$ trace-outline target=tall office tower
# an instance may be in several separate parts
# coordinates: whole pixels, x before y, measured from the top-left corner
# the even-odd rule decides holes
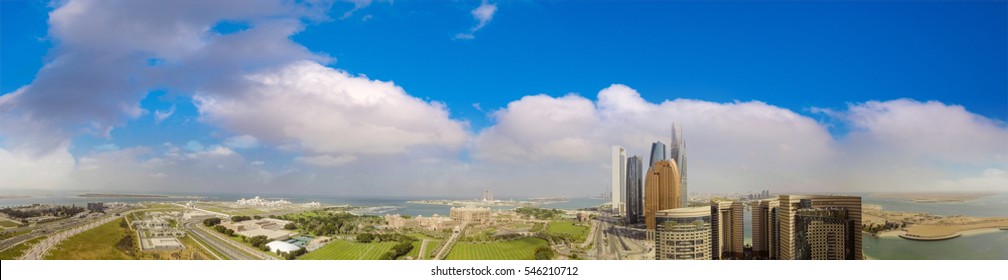
[[[655,258],[659,260],[668,259],[710,260],[712,256],[711,251],[711,233],[712,227],[711,206],[703,207],[680,208],[658,211],[656,215],[655,250]]]
[[[656,215],[657,211],[682,207],[679,202],[681,202],[679,185],[680,179],[677,166],[675,162],[670,160],[658,161],[648,172],[645,178],[644,212],[646,225],[648,230],[656,230]]]
[[[859,260],[863,259],[861,232],[861,197],[855,196],[788,195],[780,195],[779,199],[778,216],[778,243],[771,250],[772,256],[775,250],[780,251],[776,254],[779,259],[838,259]]]
[[[679,173],[681,176],[681,180],[680,184],[681,188],[680,202],[683,207],[688,206],[688,193],[686,177],[687,177],[686,170],[686,150],[683,136],[684,136],[681,125],[677,123],[672,123],[672,141],[670,144],[670,159],[675,161],[679,169]]]
[[[626,152],[624,148],[619,146],[612,146],[612,164],[611,207],[612,213],[617,214],[622,214],[622,209],[626,206],[622,205],[625,190],[626,178],[626,170],[625,166],[626,162]]]
[[[712,259],[742,259],[744,252],[744,219],[743,204],[738,201],[720,201],[718,202],[712,202],[710,209],[712,218],[712,242],[710,243],[711,249]]]
[[[771,229],[774,224],[776,210],[778,203],[777,199],[760,200],[752,205],[752,219],[751,223],[752,229],[752,251],[754,259],[770,259],[770,249],[776,240],[772,238]]]
[[[627,159],[626,172],[627,170],[626,176],[627,180],[626,185],[626,196],[625,200],[626,210],[625,221],[627,225],[637,224],[641,222],[643,214],[643,183],[642,179],[643,173],[643,164],[641,156],[633,156]]]
[[[666,160],[666,151],[665,153],[666,148],[665,144],[659,141],[652,144],[650,156],[649,169],[654,166],[655,163],[659,161]]]
[[[481,194],[481,198],[479,199],[483,202],[490,202],[494,201],[492,191],[488,189],[485,189]]]

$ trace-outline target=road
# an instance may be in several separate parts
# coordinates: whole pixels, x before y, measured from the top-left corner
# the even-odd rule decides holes
[[[218,232],[212,231],[195,221],[186,221],[186,229],[190,234],[194,234],[207,244],[211,246],[229,258],[233,255],[237,259],[258,259],[275,260],[276,258],[260,250],[238,242],[229,238]],[[238,257],[242,255],[246,255],[243,257]]]
[[[64,240],[75,235],[112,221],[122,217],[113,215],[107,214],[100,219],[92,221],[81,226],[71,228],[67,230],[60,231],[55,234],[51,235],[28,250],[18,259],[25,260],[42,260],[50,250]],[[133,212],[131,211],[123,213],[124,215]]]
[[[424,254],[426,252],[426,248],[428,243],[428,239],[423,239],[421,242],[420,248],[419,249],[419,253],[417,259],[420,260],[424,258],[425,257]]]
[[[256,258],[252,257],[238,249],[229,245],[223,241],[200,229],[202,225],[192,222],[187,222],[183,225],[186,231],[191,237],[195,238],[223,255],[224,258],[234,260],[251,260]]]
[[[52,233],[65,230],[85,224],[97,218],[113,215],[117,213],[120,213],[125,210],[119,209],[121,210],[111,211],[99,217],[90,217],[80,218],[70,217],[57,221],[36,225],[34,229],[30,229],[32,232],[13,237],[2,241],[0,241],[0,249],[6,250],[23,242]]]
[[[458,230],[454,232],[452,236],[447,240],[441,249],[438,253],[435,258],[437,260],[441,260],[445,258],[450,251],[451,248],[460,236],[465,230],[465,228],[468,224],[468,222],[465,222],[461,225],[460,225]]]

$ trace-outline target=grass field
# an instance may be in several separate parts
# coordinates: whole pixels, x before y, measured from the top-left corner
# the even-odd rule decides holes
[[[119,224],[122,218],[120,218],[73,236],[54,247],[45,258],[53,260],[115,260],[134,259],[116,247],[117,242],[128,234],[132,234],[129,229],[120,227]]]
[[[582,242],[586,237],[588,233],[589,228],[584,226],[577,225],[572,222],[568,222],[550,222],[546,231],[552,234],[567,234],[573,237],[575,242]]]
[[[328,244],[321,248],[302,256],[300,259],[311,260],[377,260],[385,253],[389,251],[397,242],[365,243],[358,243],[342,240],[333,240]]]
[[[439,249],[439,247],[443,242],[443,240],[430,240],[427,245],[426,252],[424,252],[424,257],[423,255],[422,259],[432,259],[436,256],[433,256],[438,252],[435,250]]]
[[[23,228],[23,229],[7,232],[0,234],[0,240],[8,239],[11,238],[31,232],[31,230],[27,228]]]
[[[5,219],[4,220],[0,220],[0,226],[10,228],[18,227],[21,224],[14,221],[13,221]]]
[[[460,242],[455,244],[445,259],[452,260],[531,260],[535,258],[535,250],[539,247],[548,246],[548,242],[540,238],[529,237],[514,240],[483,243]]]
[[[201,203],[197,205],[201,209],[210,211],[217,212],[229,215],[243,215],[252,216],[262,214],[266,212],[257,209],[251,208],[234,208],[216,204],[205,203]]]
[[[22,255],[25,251],[33,245],[41,241],[47,237],[45,236],[40,236],[33,239],[26,241],[15,246],[7,250],[0,252],[0,260],[12,260],[16,259]]]
[[[404,259],[408,258],[415,259],[419,259],[420,255],[420,251],[419,250],[422,243],[423,242],[419,240],[417,241],[412,242],[413,248],[405,255],[399,258],[400,259]]]

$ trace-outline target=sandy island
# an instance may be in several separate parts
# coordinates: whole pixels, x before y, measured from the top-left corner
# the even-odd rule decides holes
[[[0,195],[0,199],[12,199],[25,198],[29,198],[29,196],[19,195]]]
[[[167,198],[170,197],[165,195],[147,194],[98,194],[88,193],[86,194],[77,195],[78,197],[101,198]]]
[[[903,199],[919,203],[951,202],[965,202],[992,195],[994,193],[879,193],[871,195],[875,197]]]
[[[875,236],[897,236],[908,239],[926,241],[951,239],[964,235],[969,235],[990,232],[1008,228],[1008,217],[986,217],[950,216],[942,216],[919,212],[905,212],[885,211],[878,205],[864,205],[863,221],[864,225],[881,225],[888,223],[907,224],[904,228],[879,232]]]

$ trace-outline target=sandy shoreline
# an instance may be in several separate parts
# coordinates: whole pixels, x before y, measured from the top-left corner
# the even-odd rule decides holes
[[[1008,228],[1008,217],[975,217],[955,215],[951,216],[944,216],[921,212],[884,211],[879,205],[864,205],[863,209],[862,222],[867,226],[874,226],[885,225],[886,229],[875,235],[879,237],[900,237],[913,240],[931,241],[952,239],[964,235],[971,235],[998,231],[1002,228]]]
[[[894,198],[908,200],[917,203],[961,203],[992,195],[995,193],[878,193],[871,196],[885,198]]]

